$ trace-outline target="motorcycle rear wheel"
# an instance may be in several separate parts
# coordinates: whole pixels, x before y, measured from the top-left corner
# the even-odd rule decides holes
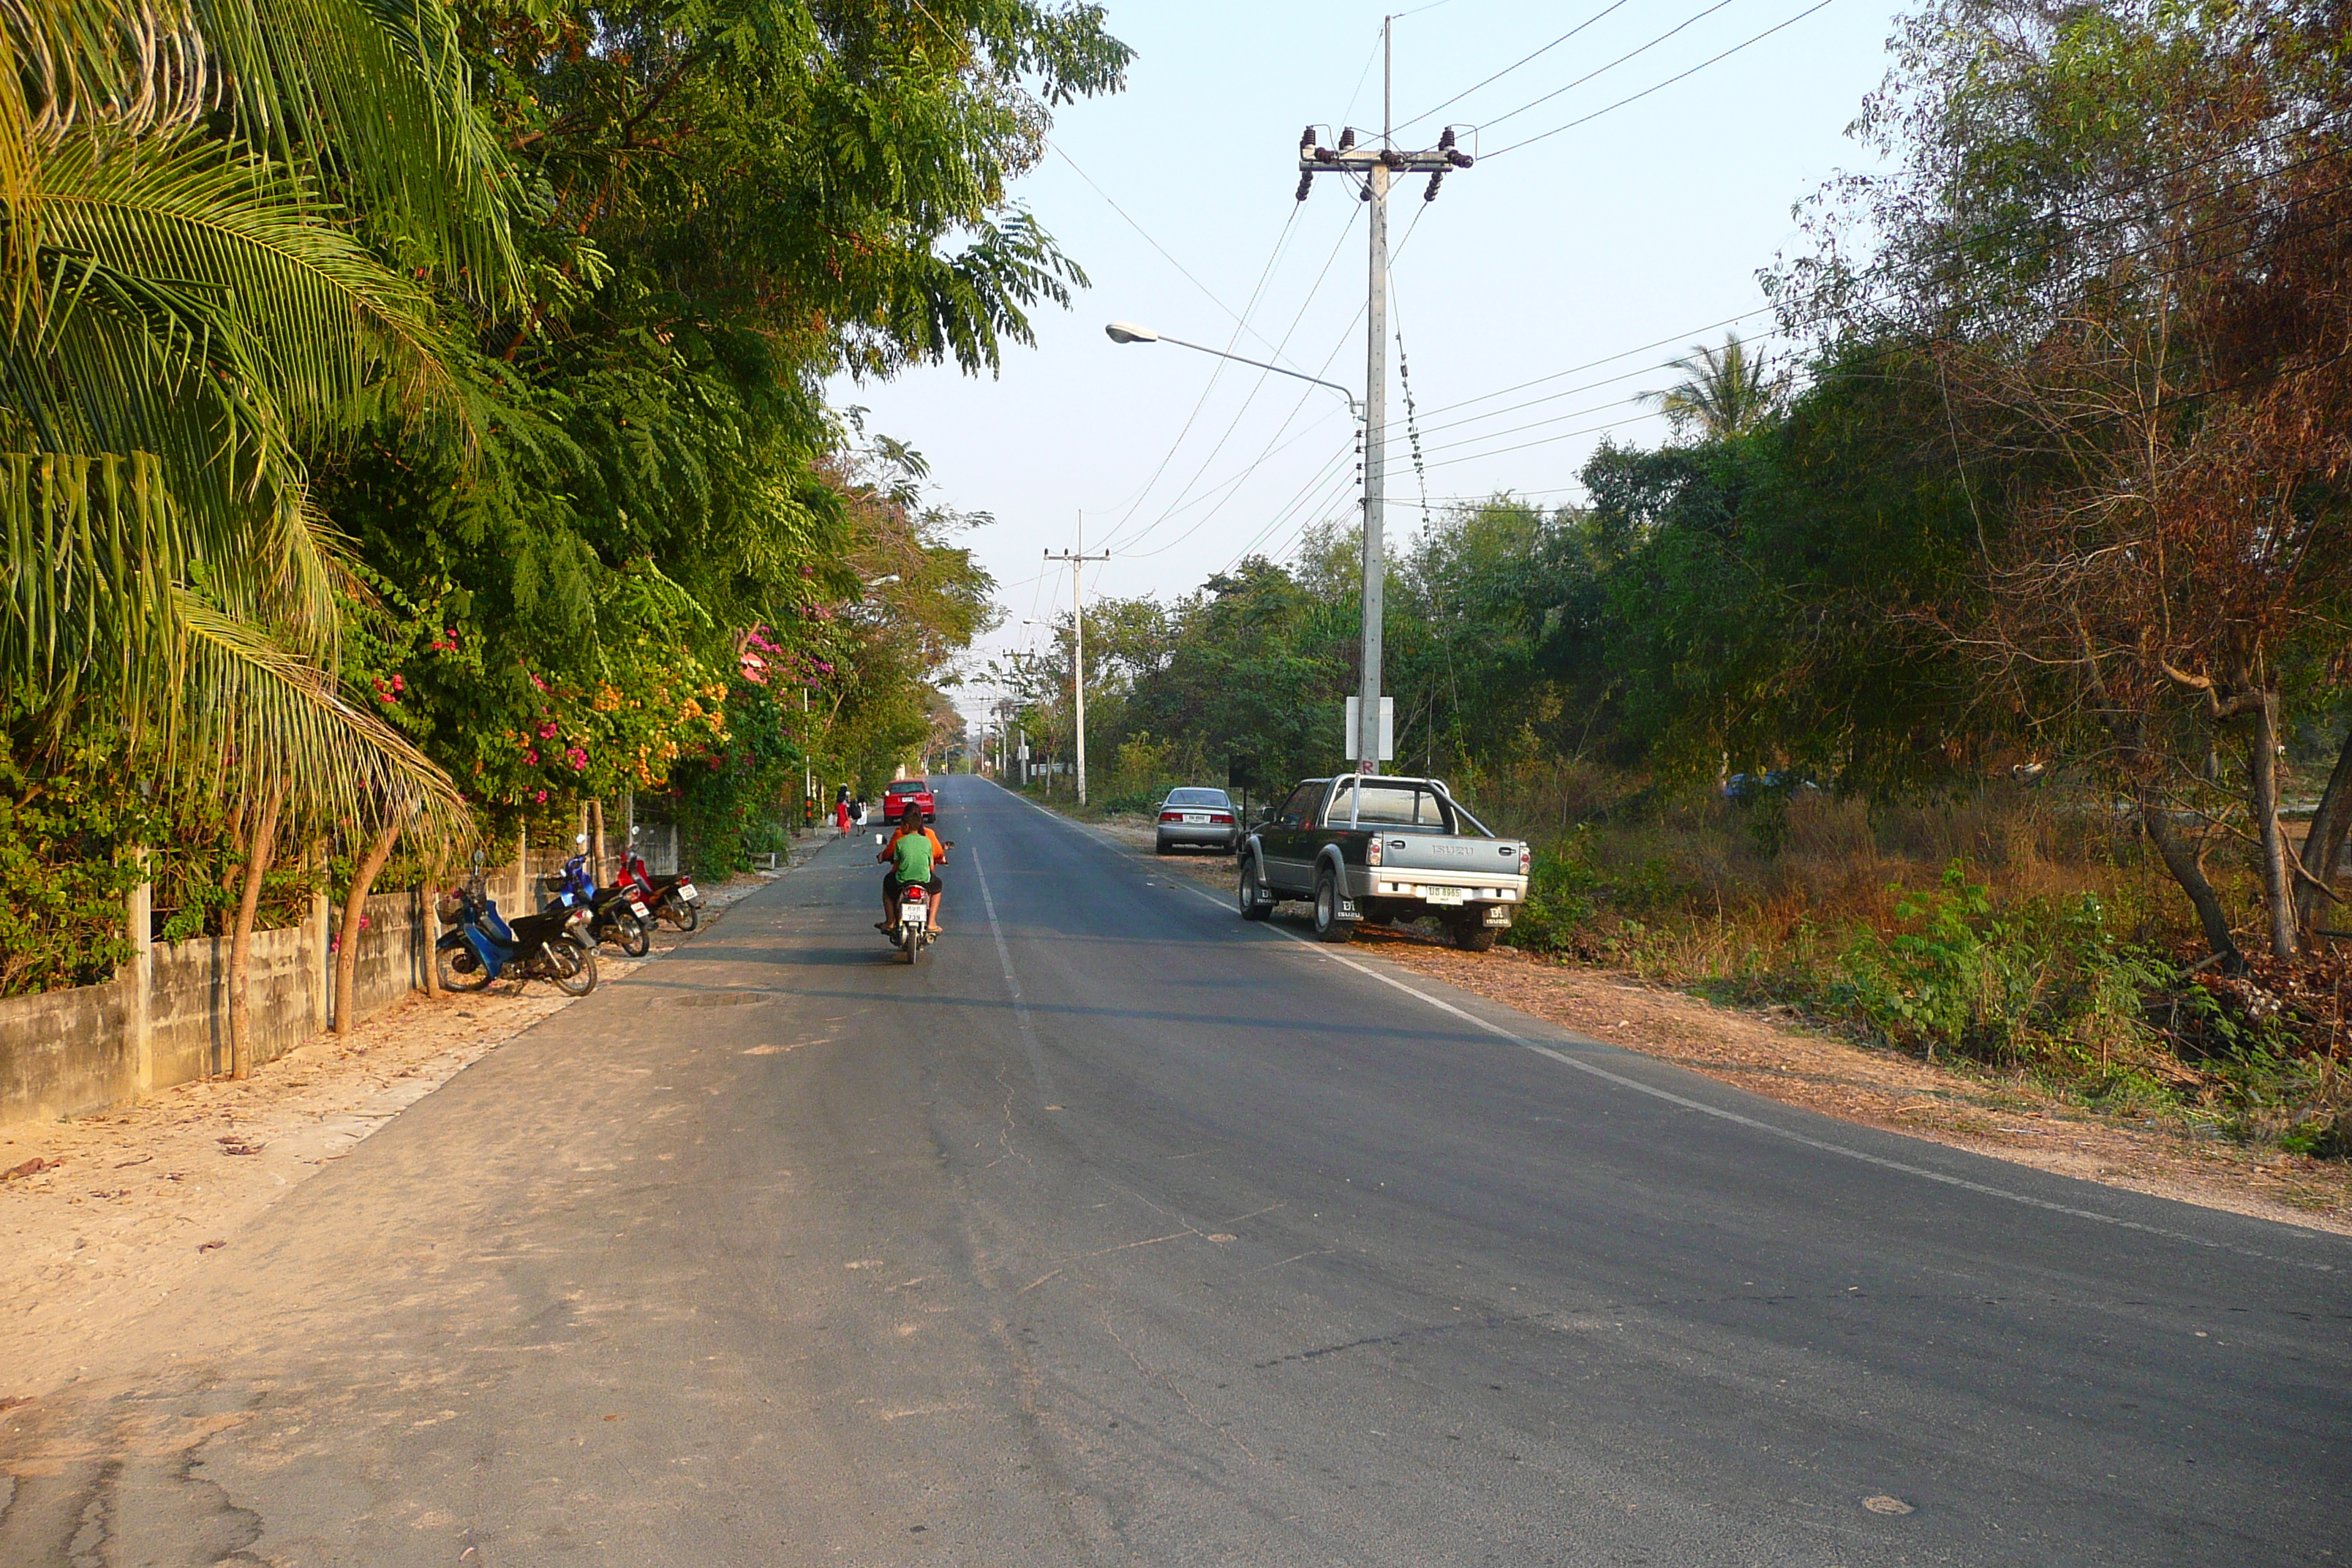
[[[624,911],[614,922],[612,938],[627,957],[642,958],[649,952],[652,934],[650,921],[639,919],[634,912]]]
[[[594,989],[597,982],[595,952],[568,936],[560,936],[550,940],[545,948],[545,976],[562,992],[572,996],[585,996]]]
[[[908,931],[901,945],[906,961],[911,966],[918,962],[925,938],[923,931],[917,929]]]
[[[698,906],[681,899],[673,898],[665,904],[661,915],[682,932],[691,932],[698,929],[699,921]]]
[[[441,989],[446,992],[464,994],[483,991],[490,985],[492,977],[480,964],[478,957],[468,948],[437,948],[436,953],[436,977]],[[462,973],[453,965],[461,955],[473,967]]]

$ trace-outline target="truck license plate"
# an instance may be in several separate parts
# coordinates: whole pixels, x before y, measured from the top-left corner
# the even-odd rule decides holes
[[[1465,902],[1466,890],[1459,888],[1430,887],[1423,890],[1424,900],[1432,905],[1460,906]]]

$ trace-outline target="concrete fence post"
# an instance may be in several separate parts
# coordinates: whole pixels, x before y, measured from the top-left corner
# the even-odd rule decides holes
[[[323,889],[311,895],[310,916],[305,927],[304,944],[305,973],[308,976],[310,1005],[310,1035],[325,1032],[331,1016],[333,967],[331,901]]]
[[[139,1097],[151,1093],[153,1088],[152,1025],[153,961],[152,940],[152,886],[143,879],[128,892],[126,902],[126,931],[133,952],[126,969],[130,993],[128,1029],[133,1093]],[[144,848],[134,852],[144,874],[147,857]]]

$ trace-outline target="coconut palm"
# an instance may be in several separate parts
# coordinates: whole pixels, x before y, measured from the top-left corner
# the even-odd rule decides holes
[[[1785,378],[1774,371],[1768,358],[1753,354],[1737,333],[1727,333],[1721,350],[1694,344],[1692,353],[1670,363],[1667,368],[1682,372],[1687,379],[1668,390],[1643,394],[1644,400],[1656,403],[1680,433],[1696,433],[1702,440],[1719,440],[1749,433],[1778,411],[1785,388]]]
[[[52,737],[96,716],[126,724],[178,785],[281,803],[289,826],[351,824],[393,813],[458,829],[464,808],[446,775],[375,717],[342,699],[333,672],[345,579],[330,535],[308,505],[301,457],[373,416],[451,406],[425,277],[463,278],[493,290],[515,271],[497,184],[499,157],[475,122],[449,25],[431,0],[0,0],[0,514],[6,529],[0,681],[26,693]]]

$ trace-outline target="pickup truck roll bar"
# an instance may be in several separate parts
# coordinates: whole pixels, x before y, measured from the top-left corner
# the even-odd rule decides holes
[[[1333,777],[1330,787],[1334,794],[1343,786],[1358,784],[1366,779],[1428,785],[1433,788],[1461,818],[1475,827],[1480,836],[1492,839],[1499,837],[1453,797],[1444,781],[1437,778],[1348,773]],[[1349,825],[1350,831],[1360,828],[1360,790],[1354,795]]]

